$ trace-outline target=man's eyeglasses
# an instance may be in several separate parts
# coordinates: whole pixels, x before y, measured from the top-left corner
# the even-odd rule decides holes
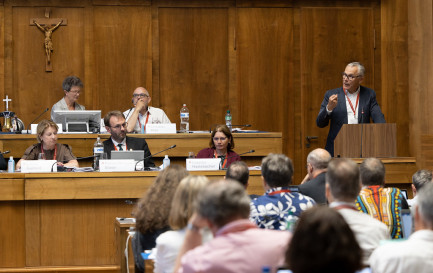
[[[128,123],[126,121],[125,123],[114,126],[109,126],[112,128],[117,129],[121,129],[121,127],[122,127],[126,128]]]
[[[344,79],[348,79],[348,80],[352,81],[356,78],[361,77],[361,75],[347,75],[347,74],[343,72],[342,74],[342,78]]]
[[[138,97],[143,98],[150,97],[146,94],[142,94],[144,93],[140,94],[133,94],[133,97],[136,98]]]
[[[223,137],[217,138],[219,137],[214,137],[213,140],[216,141],[221,140],[219,141],[224,141],[228,138],[227,137]]]

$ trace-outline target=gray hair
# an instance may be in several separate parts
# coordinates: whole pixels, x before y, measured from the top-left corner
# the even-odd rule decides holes
[[[226,172],[226,179],[232,179],[237,181],[241,183],[242,185],[247,186],[249,178],[249,171],[248,167],[246,163],[242,161],[234,161],[228,168]]]
[[[329,163],[331,159],[331,156],[328,151],[327,151],[323,149],[319,148],[310,152],[307,157],[307,162],[311,164],[315,169],[319,169],[319,170],[327,168]]]
[[[346,67],[348,66],[352,67],[356,66],[358,69],[358,75],[363,76],[365,75],[365,67],[359,62],[353,62],[349,63]]]
[[[294,171],[293,166],[292,160],[286,156],[282,154],[276,154],[270,153],[267,157],[263,158],[261,166],[261,172],[263,177],[266,182],[271,188],[280,187],[285,187],[291,184]]]
[[[368,186],[375,185],[379,185],[383,186],[385,181],[385,167],[381,160],[380,160],[376,158],[367,158],[361,163],[360,168],[360,175],[362,184]]]
[[[74,76],[67,76],[69,77],[65,78],[62,84],[63,90],[69,92],[73,86],[77,86],[81,88],[83,88],[83,84],[81,80],[78,77]]]
[[[234,182],[226,183],[228,181],[220,180],[218,181],[214,181],[205,186],[198,194],[196,202],[196,210],[199,215],[205,218],[218,227],[221,227],[232,221],[240,218],[243,219],[248,219],[250,212],[250,199],[245,190],[240,183]]]
[[[428,183],[432,182],[432,173],[430,170],[426,170],[425,169],[421,170],[418,170],[412,177],[412,182],[418,192],[426,183]]]
[[[338,200],[355,200],[359,194],[361,187],[359,177],[359,169],[357,164],[353,161],[349,159],[345,158],[335,158],[329,163],[328,168],[326,175],[326,183],[329,184],[331,193],[334,198]]]
[[[418,199],[418,206],[421,217],[422,215],[423,220],[429,224],[431,229],[433,226],[433,183],[427,183],[420,191],[418,195],[417,193]]]

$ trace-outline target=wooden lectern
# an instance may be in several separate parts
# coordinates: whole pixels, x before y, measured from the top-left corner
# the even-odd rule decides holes
[[[377,158],[396,157],[397,154],[396,149],[396,123],[386,123],[376,124],[364,123],[362,124],[344,124],[334,141],[334,157],[358,158],[377,157]]]

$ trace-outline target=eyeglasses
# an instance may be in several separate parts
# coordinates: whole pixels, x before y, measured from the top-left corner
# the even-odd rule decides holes
[[[71,90],[68,92],[76,94],[80,94],[81,92],[81,90]]]
[[[126,121],[125,123],[114,126],[109,126],[112,128],[117,129],[121,129],[121,127],[122,127],[126,128],[128,124]]]
[[[347,80],[353,81],[355,78],[362,77],[362,75],[347,75],[347,74],[343,72],[342,74],[342,78],[345,79],[349,79]]]
[[[136,98],[138,97],[143,98],[150,97],[146,94],[142,93],[143,94],[133,94],[133,97]]]
[[[221,140],[219,141],[224,141],[228,138],[227,137],[223,137],[217,138],[219,137],[213,137],[213,140],[216,141]]]

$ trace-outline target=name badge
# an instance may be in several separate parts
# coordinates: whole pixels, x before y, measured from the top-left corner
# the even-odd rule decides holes
[[[21,163],[21,172],[24,173],[38,173],[53,172],[57,172],[57,161],[55,160],[23,160]]]
[[[168,124],[147,124],[145,133],[148,134],[176,134],[176,123],[172,123]]]
[[[99,160],[99,164],[100,172],[128,172],[135,171],[135,167],[136,163],[135,160],[131,159],[112,159],[108,160]]]
[[[186,160],[186,169],[189,171],[195,171],[214,170],[220,170],[221,160],[220,158],[189,158],[187,159]]]

